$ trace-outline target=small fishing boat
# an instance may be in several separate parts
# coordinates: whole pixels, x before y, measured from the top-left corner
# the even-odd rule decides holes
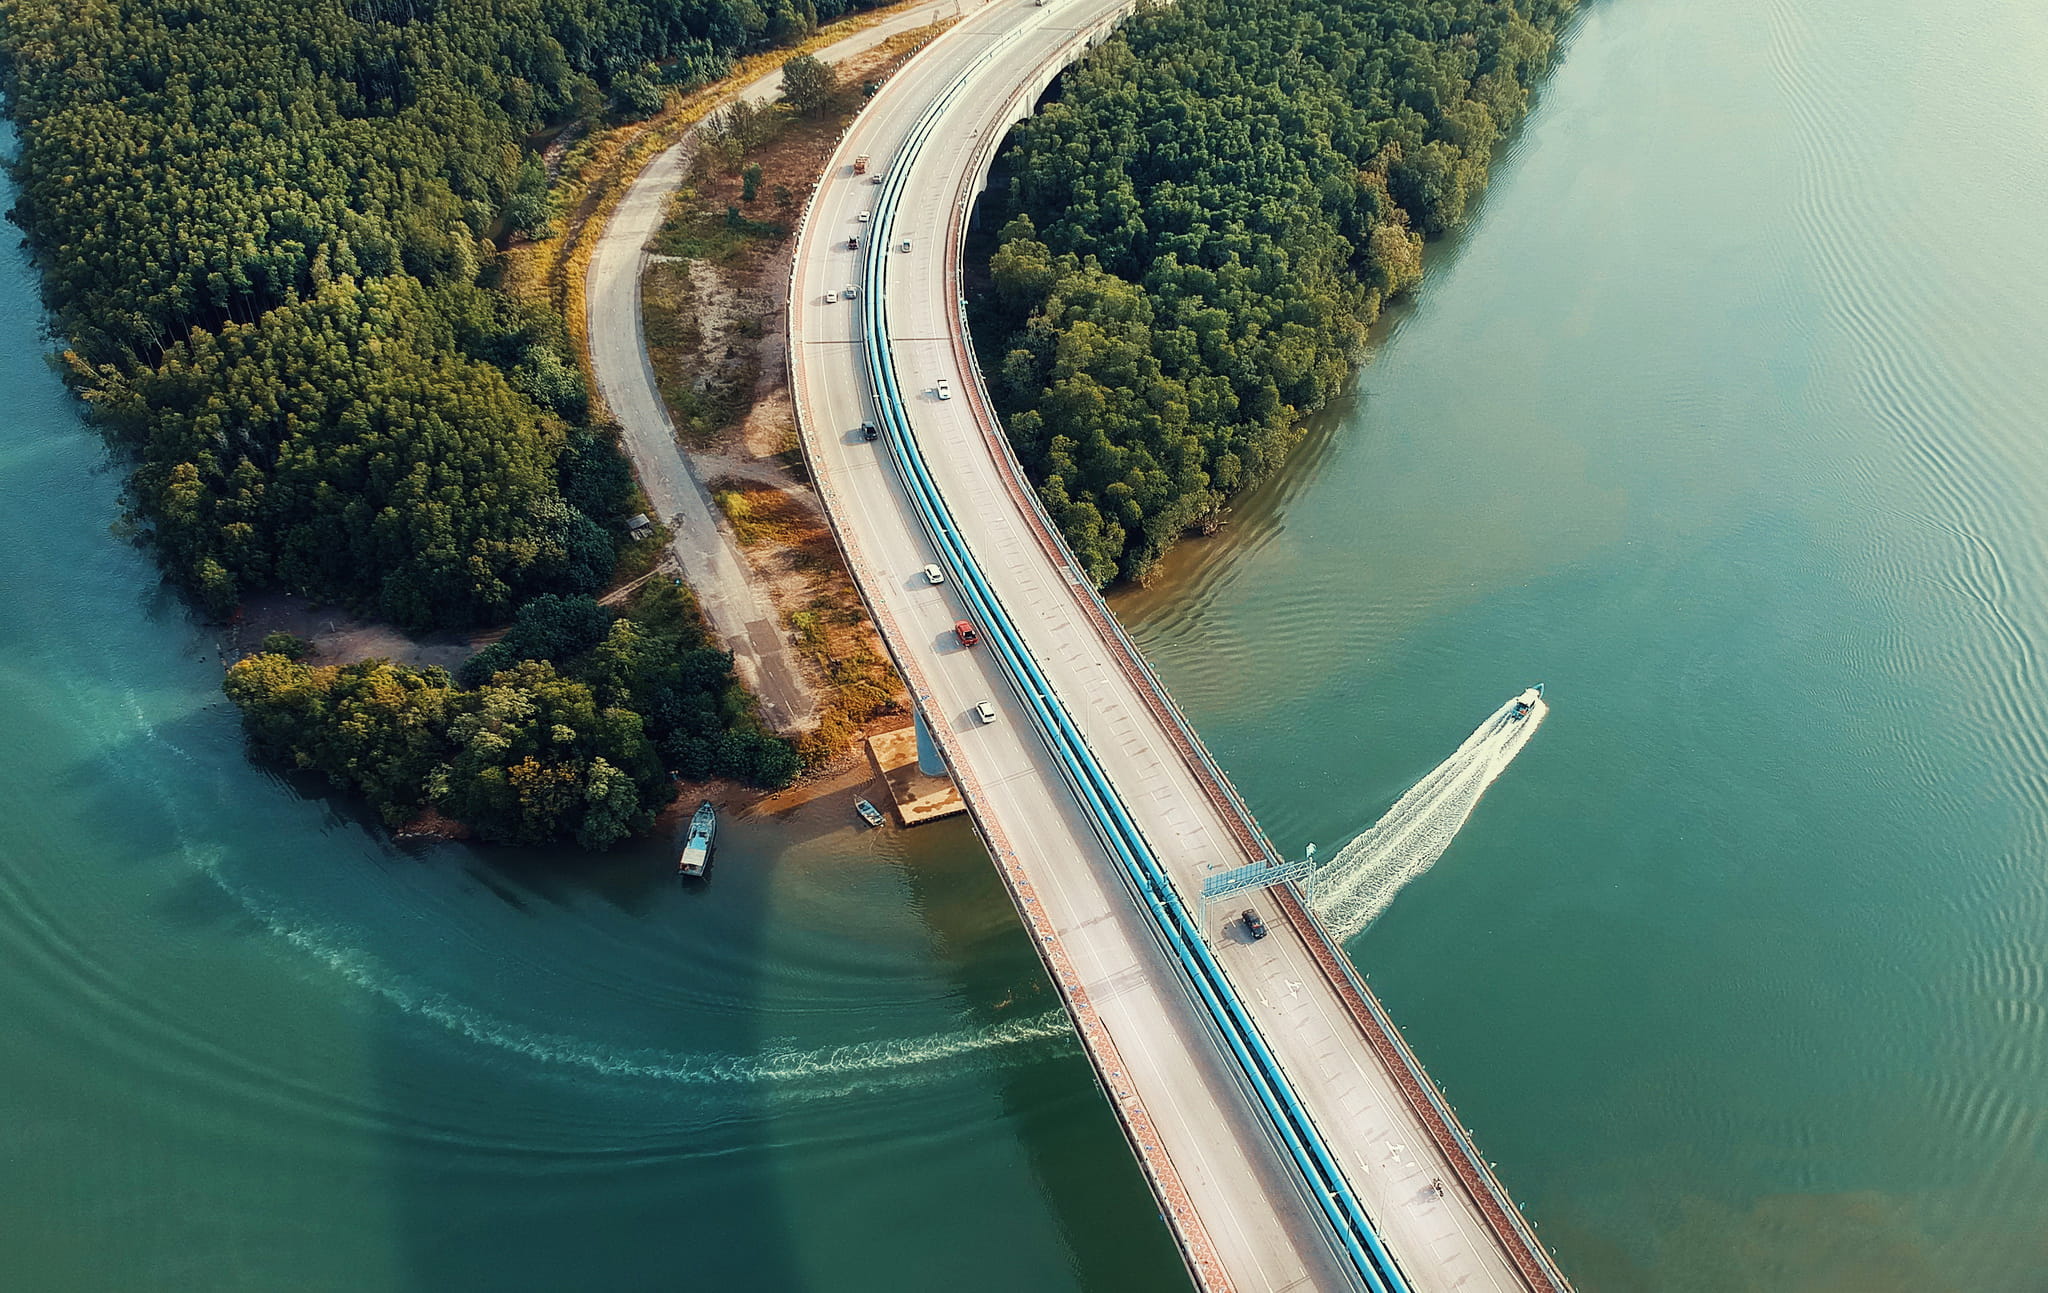
[[[711,861],[716,825],[716,812],[712,803],[708,800],[702,802],[693,815],[684,847],[678,863],[678,875],[698,877],[705,874]]]
[[[881,827],[886,823],[883,815],[872,803],[865,799],[858,799],[855,804],[855,808],[863,820],[871,827]]]
[[[1524,719],[1533,709],[1538,700],[1542,698],[1545,684],[1539,683],[1520,694],[1515,701],[1514,707],[1508,717],[1510,721],[1518,721]]]

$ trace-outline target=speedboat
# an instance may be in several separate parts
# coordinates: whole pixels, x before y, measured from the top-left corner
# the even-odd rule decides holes
[[[1522,692],[1516,699],[1513,708],[1508,716],[1509,721],[1518,721],[1527,717],[1544,694],[1544,684],[1540,683]]]

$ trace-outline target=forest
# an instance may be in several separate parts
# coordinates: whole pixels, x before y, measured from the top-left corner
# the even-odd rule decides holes
[[[653,112],[665,88],[721,76],[735,55],[801,36],[848,6],[836,0],[7,0],[0,4],[0,87],[21,133],[14,218],[27,234],[78,387],[137,460],[128,507],[170,576],[223,614],[246,592],[275,587],[377,614],[411,629],[503,621],[527,595],[590,590],[604,581],[622,517],[573,476],[590,456],[568,452],[588,402],[566,333],[553,312],[492,290],[506,239],[548,231],[548,175],[534,145],[563,122]]]
[[[562,838],[596,850],[643,831],[675,794],[672,780],[726,776],[759,785],[785,785],[798,768],[791,745],[762,731],[752,717],[751,700],[733,678],[731,656],[707,644],[697,610],[687,591],[667,581],[649,581],[622,615],[585,596],[540,595],[523,605],[507,635],[465,663],[458,678],[439,668],[413,668],[382,660],[316,667],[299,660],[300,644],[281,635],[231,667],[225,685],[257,750],[293,768],[324,775],[338,788],[360,793],[392,827],[436,811],[492,843],[539,844]]]
[[[0,0],[0,91],[18,129],[16,222],[36,260],[70,380],[130,464],[127,518],[169,577],[222,617],[253,591],[278,589],[420,629],[503,624],[540,598],[583,598],[611,581],[636,491],[610,431],[591,424],[588,394],[564,322],[550,309],[499,291],[503,251],[514,239],[550,236],[553,214],[544,146],[563,126],[646,117],[670,90],[721,77],[737,56],[800,38],[852,6],[843,0]],[[387,665],[325,668],[264,656],[229,681],[262,745],[363,789],[388,813],[438,803],[492,838],[528,839],[549,831],[600,843],[663,797],[662,767],[787,782],[787,747],[758,733],[704,647],[667,632],[640,641],[697,680],[688,687],[635,687],[576,671],[596,666],[534,655],[458,688],[448,676]],[[577,733],[572,750],[529,750],[551,789],[518,792],[520,739],[467,763],[442,747],[507,730],[490,716],[502,707],[552,713],[553,730]],[[335,740],[380,731],[394,742],[374,755],[336,753]]]
[[[1000,229],[976,323],[993,390],[1015,448],[1076,554],[1099,584],[1140,579],[1180,536],[1215,519],[1231,496],[1273,470],[1296,440],[1301,417],[1325,405],[1348,381],[1383,305],[1420,281],[1423,242],[1457,226],[1482,190],[1494,147],[1519,120],[1574,0],[1186,0],[1144,10],[1058,84],[1055,100],[1012,132],[987,203]]]

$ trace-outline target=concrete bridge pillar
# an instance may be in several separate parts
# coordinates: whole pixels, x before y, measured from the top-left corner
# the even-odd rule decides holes
[[[939,777],[948,775],[948,771],[940,752],[928,729],[921,706],[913,706],[918,769],[927,776]]]

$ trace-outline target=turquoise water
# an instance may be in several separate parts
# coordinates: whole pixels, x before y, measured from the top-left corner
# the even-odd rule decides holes
[[[1223,540],[1181,552],[1155,588],[1118,606],[1276,839],[1333,848],[1369,825],[1496,706],[1532,681],[1548,682],[1549,718],[1447,851],[1349,949],[1585,1289],[2048,1289],[2048,435],[2048,237],[2048,11],[2037,4],[1615,0],[1590,6],[1471,229],[1437,256],[1418,299],[1286,476],[1238,511]]]
[[[248,764],[220,686],[219,635],[161,588],[145,555],[114,535],[120,476],[49,368],[29,269],[12,250],[0,256],[0,492],[0,714],[0,1020],[0,1287],[12,1290],[789,1289],[1127,1289],[1182,1284],[1173,1248],[983,853],[957,821],[906,834],[857,827],[849,792],[777,820],[727,819],[713,881],[685,890],[671,878],[677,832],[604,858],[392,846],[336,801]]]
[[[1350,949],[1585,1290],[2041,1290],[2048,1276],[2048,710],[2040,651],[2048,609],[2047,379],[2038,360],[2048,316],[2048,13],[2029,3],[1604,0],[1589,7],[1476,220],[1286,475],[1238,511],[1224,540],[1184,549],[1158,587],[1119,604],[1276,838],[1333,849],[1363,829],[1515,690],[1546,680],[1553,711],[1450,848]],[[979,848],[959,825],[866,834],[841,800],[726,826],[712,884],[675,888],[667,838],[602,859],[390,846],[335,801],[249,765],[218,690],[219,644],[115,533],[119,476],[49,371],[28,270],[0,254],[0,714],[0,1265],[0,1287],[31,1289],[1142,1289],[1183,1283],[1161,1226]]]

